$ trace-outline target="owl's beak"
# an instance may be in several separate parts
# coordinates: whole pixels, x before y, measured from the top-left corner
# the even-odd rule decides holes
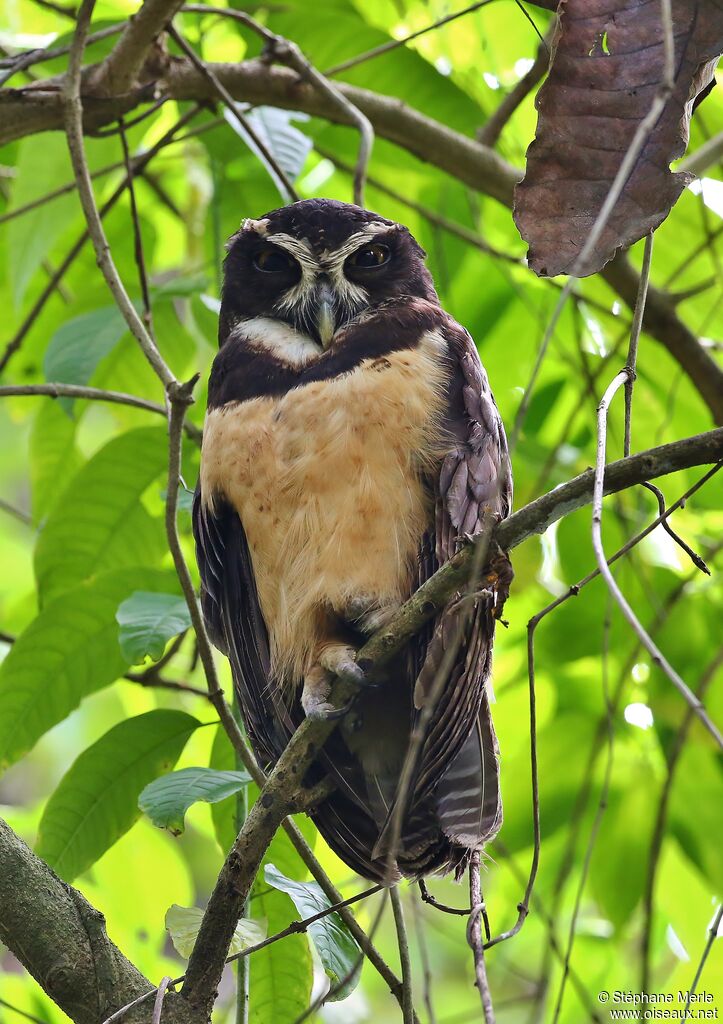
[[[335,293],[329,281],[324,281],[317,287],[317,301],[316,305],[317,311],[316,323],[318,333],[323,349],[327,350],[334,335],[335,329],[334,306]]]

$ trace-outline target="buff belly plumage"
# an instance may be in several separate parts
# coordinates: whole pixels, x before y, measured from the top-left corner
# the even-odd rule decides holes
[[[432,336],[417,348],[366,361],[335,380],[313,383],[280,396],[256,398],[209,411],[204,431],[202,491],[211,503],[219,494],[232,504],[242,522],[251,554],[261,608],[270,638],[274,675],[279,681],[299,683],[317,661],[324,646],[338,641],[333,622],[361,598],[371,606],[390,609],[409,597],[420,540],[434,513],[422,481],[422,472],[444,455],[440,425],[444,375],[437,351],[440,342]]]

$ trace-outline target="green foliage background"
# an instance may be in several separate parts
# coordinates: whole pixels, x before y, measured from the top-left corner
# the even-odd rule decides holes
[[[162,520],[166,452],[163,420],[141,410],[84,401],[5,397],[0,405],[2,499],[22,514],[0,509],[1,618],[4,660],[0,685],[0,814],[105,914],[113,941],[154,981],[184,969],[163,928],[169,905],[204,905],[230,839],[235,801],[191,806],[180,838],[155,828],[136,808],[142,787],[174,766],[236,767],[207,702],[194,694],[141,686],[125,677],[133,654],[119,643],[118,607],[137,593],[178,594]],[[488,966],[499,1022],[552,1020],[562,973],[550,936],[564,949],[599,804],[606,759],[604,681],[617,699],[609,796],[596,833],[579,912],[561,1022],[588,1020],[600,989],[640,989],[640,948],[651,836],[666,777],[666,760],[687,709],[642,651],[598,580],[542,622],[536,638],[542,851],[533,912],[519,936],[489,952]],[[158,343],[178,379],[202,372],[191,420],[201,426],[205,380],[215,349],[215,314],[223,243],[245,216],[257,216],[283,202],[265,170],[225,122],[160,153],[137,189]],[[512,257],[525,254],[507,210],[379,138],[370,167],[367,205],[407,224],[425,248],[445,306],[475,336],[505,422],[512,423],[558,292],[557,283],[537,280],[521,264],[490,256],[430,221],[419,206],[463,227]],[[483,881],[493,932],[512,925],[532,854],[526,640],[527,619],[594,567],[587,508],[515,551],[516,581],[496,650],[494,715],[501,743],[505,824],[487,859]],[[584,280],[555,332],[514,456],[516,508],[594,463],[594,406],[624,357],[628,317],[602,280]],[[709,736],[694,723],[674,775],[657,878],[652,936],[652,990],[670,992],[689,987],[723,884],[723,766]],[[342,79],[401,99],[462,133],[473,134],[525,70],[539,40],[515,3],[502,0],[342,75]],[[663,650],[693,688],[710,675],[706,704],[713,719],[723,723],[721,480],[715,477],[675,517],[676,528],[707,557],[713,576],[704,578],[659,529],[618,565],[617,579]],[[4,382],[85,381],[161,401],[160,386],[121,323],[87,244],[12,360]],[[723,341],[721,260],[722,168],[713,168],[702,197],[687,190],[655,239],[652,280],[678,293],[705,282],[706,287],[679,303],[679,315],[714,347]],[[320,70],[426,25],[450,11],[440,0],[315,0],[286,0],[258,16],[298,44]],[[84,225],[76,195],[70,193],[0,227],[4,340],[10,339]],[[437,1024],[463,1024],[481,1016],[461,919],[413,905],[415,894],[404,888],[414,957],[416,1002],[424,1019],[423,962],[430,962],[432,1003]],[[634,451],[710,428],[706,407],[665,349],[643,336],[632,426]],[[252,958],[250,1019],[256,1024],[290,1024],[307,1006],[314,968],[306,936],[293,936]],[[6,211],[73,180],[63,135],[45,133],[1,149],[0,180]],[[351,176],[325,157],[352,164],[358,143],[354,131],[301,117],[294,125],[314,143],[297,180],[299,193],[351,200]],[[235,23],[210,19],[184,16],[186,36],[211,60],[239,60],[258,52],[258,41]],[[318,1015],[326,1021],[396,1021],[400,1010],[367,964],[359,989]],[[658,513],[651,495],[638,488],[606,502],[605,544],[610,553]],[[50,1023],[66,1019],[9,955],[0,951],[0,997]],[[51,33],[67,37],[68,21],[25,0],[12,4],[3,43],[29,46]],[[115,261],[134,299],[140,299],[126,194],[105,221]],[[290,898],[258,879],[249,916],[267,918],[270,934],[298,916]],[[535,128],[530,96],[504,131],[498,150],[519,167]],[[132,153],[160,138],[181,112],[172,102],[128,133]],[[691,149],[723,127],[723,98],[716,88],[693,119]],[[188,636],[163,675],[203,688]],[[91,170],[122,160],[118,135],[86,139]],[[278,836],[266,860],[292,878],[309,878],[285,837]],[[315,851],[345,896],[365,887],[318,841]],[[723,1010],[723,944],[717,942],[701,984]],[[96,7],[94,27],[126,18],[135,4],[105,0]],[[392,922],[388,912],[376,936],[383,954],[397,964]],[[703,473],[690,471],[663,482],[669,504]],[[438,899],[462,906],[467,894],[448,880],[431,884]],[[227,976],[214,1020],[233,1020],[231,975]],[[95,180],[97,200],[106,199],[123,175],[118,169]],[[186,441],[184,475],[190,489],[198,472],[198,449]],[[608,457],[621,452],[622,411],[615,406]],[[649,729],[625,719],[631,704],[652,709]],[[179,518],[186,554],[194,562],[187,503]],[[377,907],[374,898],[358,908],[359,922],[368,927]],[[95,61],[113,44],[109,39],[88,52]],[[0,1022],[19,1020],[0,1003]],[[548,15],[535,8],[533,17],[542,31]]]

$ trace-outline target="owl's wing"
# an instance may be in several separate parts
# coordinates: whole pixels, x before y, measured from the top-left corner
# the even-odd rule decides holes
[[[204,617],[211,640],[229,659],[244,714],[244,721],[257,757],[263,767],[277,760],[293,732],[287,709],[280,704],[282,699],[277,687],[269,687],[270,669],[269,640],[258,597],[253,567],[243,527],[237,514],[227,501],[216,496],[212,506],[203,501],[199,483],[194,497],[193,524],[197,558],[201,577],[201,601]]]
[[[489,593],[472,603],[455,593],[436,620],[431,634],[417,638],[414,655],[419,669],[414,693],[415,719],[430,699],[440,671],[447,679],[431,720],[415,780],[413,804],[435,791],[439,820],[446,835],[472,845],[495,833],[501,821],[497,743],[490,714],[488,690],[495,622],[507,596],[513,573],[508,559],[501,551],[488,551],[488,567],[476,587]],[[485,518],[506,518],[512,507],[512,482],[505,431],[473,340],[463,328],[451,321],[446,331],[452,366],[445,426],[455,445],[443,461],[438,479],[433,482],[435,497],[435,524],[421,548],[419,585],[458,551],[462,543],[481,534]]]

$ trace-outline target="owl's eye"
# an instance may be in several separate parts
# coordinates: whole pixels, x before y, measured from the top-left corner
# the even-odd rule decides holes
[[[391,254],[389,247],[379,244],[373,244],[359,249],[349,257],[347,264],[352,267],[360,269],[373,269],[384,265],[390,260]]]
[[[253,258],[253,264],[256,269],[264,273],[277,274],[292,271],[296,269],[296,261],[289,255],[277,248],[269,248],[261,251]]]

